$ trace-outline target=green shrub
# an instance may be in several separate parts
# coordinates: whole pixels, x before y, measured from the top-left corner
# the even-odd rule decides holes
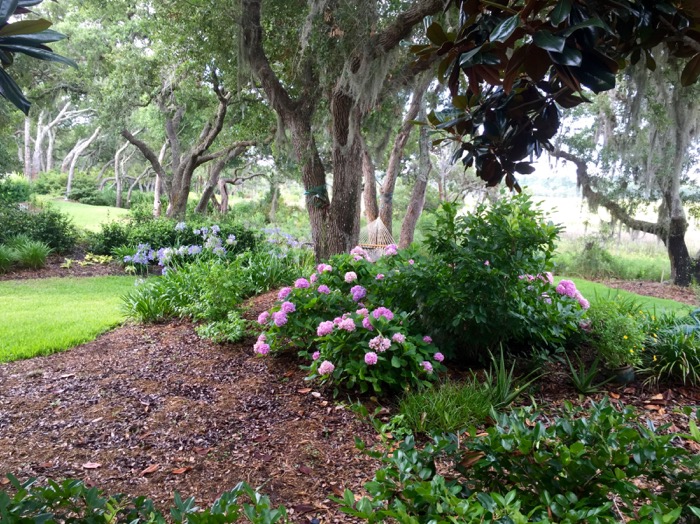
[[[609,368],[617,368],[632,364],[639,364],[641,355],[645,348],[644,314],[640,311],[639,304],[632,299],[625,299],[616,294],[614,297],[597,297],[588,312],[588,317],[590,322],[587,340]]]
[[[15,258],[16,262],[22,267],[34,269],[39,269],[45,266],[47,257],[53,251],[49,246],[42,242],[27,239],[14,243]]]
[[[17,524],[29,522],[70,522],[76,524],[103,522],[118,524],[142,522],[161,524],[168,522],[195,524],[216,524],[224,522],[246,522],[258,524],[288,523],[284,506],[273,507],[268,497],[262,495],[244,483],[239,483],[232,489],[223,493],[210,507],[203,510],[196,505],[193,497],[183,500],[176,491],[174,497],[174,506],[165,514],[156,508],[153,501],[145,497],[139,497],[129,500],[124,495],[106,496],[99,489],[86,487],[82,481],[70,480],[59,482],[48,480],[46,486],[37,485],[35,478],[21,484],[13,475],[7,475],[16,494],[11,495],[5,491],[0,491],[0,514],[3,524]]]
[[[25,235],[33,240],[43,242],[60,254],[68,252],[76,245],[78,233],[70,217],[50,208],[45,208],[37,212],[22,210],[9,206],[0,206],[0,243],[4,243],[11,238],[20,235]]]
[[[370,455],[382,459],[384,465],[364,487],[370,496],[357,500],[349,490],[340,501],[343,512],[369,522],[460,523],[500,522],[635,523],[673,522],[683,517],[689,523],[700,515],[700,508],[696,507],[700,481],[697,476],[700,458],[674,442],[678,435],[667,431],[668,425],[657,428],[651,423],[640,423],[632,407],[620,411],[604,400],[586,409],[565,404],[561,417],[551,420],[527,407],[508,414],[491,413],[496,423],[479,436],[450,434],[437,437],[421,450],[410,436],[396,448],[384,454],[368,451]]]
[[[0,243],[0,274],[7,272],[15,261],[15,251],[10,247]]]
[[[223,343],[227,342],[232,343],[238,342],[243,339],[246,334],[246,328],[247,324],[246,320],[241,317],[239,311],[230,311],[226,319],[208,323],[203,325],[197,326],[196,331],[201,338],[209,339],[216,343]]]
[[[645,350],[641,354],[641,362],[638,367],[639,371],[648,376],[647,381],[656,384],[662,381],[676,381],[694,385],[700,385],[700,327],[694,317],[681,318],[669,313],[654,313],[645,317],[644,330],[647,336],[645,343]]]
[[[0,206],[5,206],[22,202],[29,200],[30,194],[30,187],[28,182],[18,175],[4,174],[0,174]]]
[[[89,232],[87,238],[88,250],[93,253],[100,255],[106,255],[115,254],[115,250],[119,248],[130,244],[130,228],[128,224],[117,222],[103,223],[99,232]]]
[[[448,381],[431,388],[407,393],[401,400],[398,409],[406,426],[416,432],[428,434],[462,431],[485,420],[492,407],[490,396],[482,385],[474,377],[461,382]]]
[[[156,280],[145,283],[141,283],[134,289],[124,295],[122,309],[126,317],[132,320],[142,323],[154,323],[161,322],[170,318],[175,314],[170,302],[164,294],[166,287],[161,280]]]

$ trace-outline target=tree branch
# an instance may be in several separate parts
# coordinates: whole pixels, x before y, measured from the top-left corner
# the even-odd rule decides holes
[[[591,206],[601,206],[608,210],[612,217],[621,222],[626,226],[632,229],[655,235],[663,239],[667,238],[668,229],[661,224],[636,219],[629,214],[625,209],[612,199],[603,193],[594,189],[595,178],[588,173],[588,166],[586,161],[566,151],[556,150],[551,153],[556,157],[573,163],[577,169],[577,184],[581,189],[582,195]]]
[[[144,156],[150,163],[156,173],[165,179],[166,174],[162,165],[155,154],[146,143],[138,139],[127,130],[125,128],[121,133],[122,136],[141,151]]]

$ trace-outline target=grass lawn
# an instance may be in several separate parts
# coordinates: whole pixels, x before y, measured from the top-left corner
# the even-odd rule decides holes
[[[111,276],[107,277],[54,278],[0,282],[0,363],[60,351],[94,339],[98,335],[122,322],[124,318],[120,311],[121,296],[134,286],[135,277]]]
[[[93,206],[65,200],[48,196],[39,196],[38,200],[49,205],[59,211],[72,217],[74,224],[80,228],[92,231],[99,231],[102,223],[111,222],[120,218],[128,214],[128,210],[120,208],[105,206]]]
[[[595,303],[596,295],[607,298],[608,294],[618,295],[625,298],[633,297],[640,304],[640,308],[649,312],[665,310],[683,315],[695,308],[691,306],[671,300],[645,296],[635,294],[624,290],[612,289],[601,284],[585,280],[580,278],[564,277],[556,277],[555,282],[565,278],[574,281],[578,290],[582,293],[582,295],[592,303]]]

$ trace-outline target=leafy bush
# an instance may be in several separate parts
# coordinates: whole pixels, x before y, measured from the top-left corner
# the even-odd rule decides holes
[[[239,311],[230,311],[225,320],[221,320],[198,326],[196,329],[197,334],[202,338],[209,339],[216,343],[222,343],[227,342],[234,343],[243,339],[246,333],[246,328],[247,322],[240,315]]]
[[[492,408],[490,396],[483,386],[474,377],[461,382],[447,381],[429,389],[409,392],[401,399],[398,410],[403,419],[404,424],[413,431],[428,434],[461,431],[466,429],[485,420]]]
[[[613,297],[598,297],[587,313],[590,323],[588,337],[588,341],[610,369],[632,364],[638,364],[645,347],[645,334],[643,325],[644,315],[639,308],[639,304],[632,299],[625,299],[617,295]]]
[[[102,223],[100,232],[89,232],[87,238],[88,251],[100,255],[106,255],[115,254],[115,250],[119,248],[130,244],[130,228],[128,224],[119,222]]]
[[[96,488],[87,488],[81,480],[66,480],[60,483],[48,479],[46,487],[38,485],[34,479],[21,483],[12,475],[7,475],[15,492],[13,496],[4,491],[0,491],[0,516],[3,524],[18,524],[28,522],[69,522],[77,524],[85,523],[108,522],[112,524],[143,522],[162,524],[168,522],[198,524],[212,524],[226,522],[247,522],[257,524],[269,524],[287,522],[286,511],[283,505],[274,509],[268,497],[262,495],[245,483],[240,483],[231,490],[225,492],[208,508],[203,510],[195,505],[193,497],[183,500],[176,491],[174,498],[174,505],[166,515],[156,508],[152,500],[142,497],[129,500],[123,495],[107,496]]]
[[[7,272],[15,261],[15,251],[11,248],[3,244],[0,244],[0,274]]]
[[[654,313],[646,317],[644,324],[644,330],[647,336],[645,343],[647,348],[641,354],[641,362],[638,367],[639,371],[648,375],[647,382],[657,383],[663,380],[674,380],[695,385],[700,385],[700,327],[694,317],[679,318],[670,313]]]
[[[36,212],[20,209],[10,206],[0,206],[0,223],[2,227],[0,231],[0,243],[6,243],[10,238],[20,235],[25,235],[33,240],[42,242],[46,244],[57,252],[62,253],[68,252],[74,247],[78,237],[77,231],[70,217],[48,207]]]
[[[167,288],[162,280],[154,280],[147,283],[142,282],[133,290],[124,295],[123,299],[122,310],[126,317],[141,323],[153,323],[162,322],[176,314],[165,294]]]
[[[9,174],[0,174],[0,206],[5,206],[22,202],[26,202],[30,196],[30,187],[27,181],[18,175],[16,176]]]
[[[33,269],[39,269],[45,266],[47,257],[53,250],[43,242],[36,241],[28,239],[14,243],[14,259],[20,266]]]
[[[497,423],[480,436],[450,434],[437,437],[422,449],[418,449],[412,436],[388,453],[367,452],[383,461],[384,465],[364,488],[371,496],[357,499],[347,490],[341,502],[343,512],[370,522],[390,521],[423,523],[532,522],[640,523],[673,522],[682,517],[688,521],[700,515],[700,508],[696,507],[700,483],[696,473],[700,465],[700,457],[673,443],[678,434],[667,433],[668,425],[657,428],[651,423],[638,423],[636,413],[630,408],[619,411],[604,400],[586,409],[565,405],[563,415],[552,422],[527,407],[508,414],[491,413]]]

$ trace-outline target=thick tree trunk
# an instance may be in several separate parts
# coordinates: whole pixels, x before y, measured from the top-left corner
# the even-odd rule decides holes
[[[219,192],[221,196],[221,202],[219,206],[219,212],[223,214],[227,213],[229,209],[229,195],[226,182],[220,179],[219,184]]]
[[[399,243],[399,248],[406,248],[413,242],[416,226],[422,212],[424,205],[429,176],[432,169],[432,163],[430,157],[430,147],[427,126],[421,126],[419,133],[419,171],[402,225]],[[419,119],[423,122],[426,118],[426,112],[425,101],[422,100],[419,115]]]

